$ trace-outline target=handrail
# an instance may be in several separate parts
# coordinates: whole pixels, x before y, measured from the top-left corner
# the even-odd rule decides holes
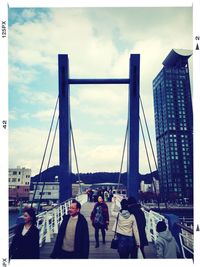
[[[61,224],[63,217],[63,215],[68,213],[68,208],[73,198],[71,198],[51,208],[46,211],[40,213],[36,216],[37,218],[37,226],[39,230],[39,243],[41,248],[45,242],[46,243],[51,242],[51,240],[53,236],[53,234],[57,234],[58,232],[59,225]],[[81,204],[81,205],[87,202],[87,194],[81,194],[76,197],[76,198]],[[9,243],[11,243],[12,238],[17,225],[15,225],[9,229]]]
[[[194,235],[194,231],[190,227],[186,226],[185,225],[180,223],[176,223],[177,226],[179,227],[180,231],[178,236],[179,238],[181,249],[181,253],[182,251],[183,258],[188,258],[188,257],[192,258],[194,254],[193,247]]]
[[[59,225],[61,224],[64,214],[67,214],[69,206],[72,200],[72,197],[64,202],[53,207],[46,211],[42,212],[37,215],[37,226],[39,230],[40,235],[40,239],[39,243],[41,248],[45,243],[51,242],[53,235],[58,233]],[[180,223],[175,223],[178,229],[177,236],[182,254],[183,258],[191,258],[193,255],[193,229]],[[161,220],[165,220],[165,221],[168,226],[168,220],[162,215],[154,211],[145,209],[143,206],[142,209],[145,215],[146,221],[146,229],[147,238],[149,242],[155,242],[157,238],[157,233],[156,228],[157,222]],[[78,196],[75,198],[82,204],[87,203],[87,194],[82,194]],[[123,195],[115,194],[116,200],[116,204],[120,209],[120,204],[121,200],[126,197]],[[9,242],[14,235],[14,231],[16,227],[14,226],[9,229]]]
[[[176,223],[176,225],[178,229],[177,238],[179,239],[181,252],[182,252],[182,257],[185,258],[191,258],[193,254],[193,229],[181,223]],[[142,209],[145,215],[146,221],[146,233],[148,241],[151,242],[155,243],[155,242],[157,238],[158,234],[156,230],[156,226],[158,222],[159,221],[164,220],[166,223],[168,227],[169,224],[168,219],[164,216],[148,208],[143,206]],[[120,206],[120,202],[124,197],[125,196],[116,194],[115,196],[116,198],[116,204],[119,208]]]
[[[193,235],[194,233],[193,229],[189,228],[191,227],[185,226],[185,225],[180,223],[176,223],[177,226],[188,232]]]

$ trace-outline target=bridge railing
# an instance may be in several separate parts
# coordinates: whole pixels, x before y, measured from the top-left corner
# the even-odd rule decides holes
[[[63,215],[68,213],[68,209],[72,201],[72,197],[64,202],[57,205],[53,207],[46,211],[42,212],[37,215],[37,226],[39,230],[39,241],[40,247],[42,247],[44,243],[50,243],[53,236],[53,235],[58,233],[58,230],[63,218]],[[87,202],[87,195],[85,194],[81,194],[76,197],[76,198],[81,204],[81,205]],[[16,226],[15,226],[9,229],[9,243],[11,243],[12,239],[13,238]]]
[[[186,258],[193,258],[193,253],[194,255],[193,248],[193,231],[191,226],[192,224],[192,218],[189,219],[189,220],[181,218],[180,223],[175,223],[176,232],[176,236],[175,237],[180,249],[181,255],[181,257]],[[147,210],[143,206],[142,209],[145,215],[146,221],[146,233],[148,241],[151,242],[155,243],[155,242],[157,238],[158,234],[156,230],[156,226],[158,222],[164,220],[169,228],[169,223],[167,218],[157,212],[151,210]],[[120,203],[123,198],[127,197],[123,195],[119,195],[115,194],[116,200],[116,204],[119,208],[120,207]]]
[[[163,221],[163,219],[168,227],[168,220],[162,215],[156,212],[152,211],[153,210],[148,211],[143,208],[142,209],[145,215],[146,223],[146,229],[147,238],[149,242],[155,242],[157,238],[158,234],[156,230],[156,226],[159,221]]]
[[[183,256],[183,258],[193,258],[194,254],[194,250],[193,246],[194,242],[194,236],[193,229],[190,227],[186,226],[182,224],[176,223],[177,227],[180,229],[179,234],[179,239],[181,248],[181,252]]]
[[[149,242],[155,241],[157,237],[156,224],[157,226],[158,221],[165,220],[165,221],[168,226],[168,221],[165,217],[158,213],[151,210],[149,211],[145,210],[147,209],[142,208],[143,211],[145,215],[146,223],[146,230],[147,238]],[[113,195],[116,197],[116,204],[119,208],[120,207],[120,203],[123,198],[126,198],[126,196],[117,194]]]

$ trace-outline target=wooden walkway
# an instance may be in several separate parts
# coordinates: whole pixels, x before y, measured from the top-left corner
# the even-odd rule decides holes
[[[89,228],[90,240],[90,248],[89,259],[118,259],[119,257],[117,250],[112,249],[110,248],[110,244],[114,234],[112,230],[113,225],[115,220],[115,218],[110,215],[110,222],[108,231],[106,231],[106,244],[103,244],[102,241],[101,232],[99,232],[100,247],[96,248],[95,247],[95,242],[94,229],[91,224],[90,218],[90,214],[94,206],[94,203],[85,203],[82,207],[81,212],[85,217],[87,220]],[[46,243],[40,250],[40,258],[43,259],[49,259],[55,243],[56,236],[54,236],[51,243]],[[146,258],[150,259],[155,258],[156,258],[154,248],[152,244],[153,243],[149,243],[149,246],[145,247],[145,250]],[[111,203],[107,203],[110,211],[111,205]]]

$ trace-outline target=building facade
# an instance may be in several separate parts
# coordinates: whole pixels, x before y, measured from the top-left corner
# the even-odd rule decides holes
[[[168,199],[170,195],[175,193],[178,199],[190,198],[192,202],[193,182],[193,116],[191,94],[188,60],[191,55],[191,51],[185,50],[175,50],[173,49],[164,60],[162,69],[153,81],[154,109],[155,116],[156,138],[158,165],[158,171],[160,183],[160,191],[162,199]]]
[[[8,177],[9,179],[9,201],[11,202],[22,201],[20,200],[25,201],[29,199],[30,182],[31,178],[31,169],[23,168],[22,168],[18,166],[17,168],[10,168]]]
[[[9,185],[14,186],[30,186],[31,174],[31,169],[23,168],[22,168],[18,166],[17,168],[10,168],[9,171]]]
[[[159,193],[160,188],[159,187],[159,181],[153,178],[153,179],[152,183],[145,183],[145,181],[141,181],[140,186],[140,192],[150,192],[154,193],[158,195]]]
[[[59,182],[45,182],[45,184],[42,182],[36,183],[38,182],[33,182],[33,186],[34,188],[33,192],[30,192],[29,198],[30,196],[30,201],[32,201],[32,199],[34,191],[36,190],[34,201],[35,200],[37,203],[41,198],[41,202],[44,202],[48,204],[53,203],[57,203],[59,199]],[[36,185],[37,187],[37,191],[36,189]],[[44,185],[44,189],[43,187]]]

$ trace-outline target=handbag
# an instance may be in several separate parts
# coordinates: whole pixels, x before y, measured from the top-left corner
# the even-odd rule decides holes
[[[113,238],[111,242],[111,248],[114,249],[118,249],[118,239]]]
[[[118,222],[119,214],[118,212],[118,214],[116,224],[115,230],[114,237],[111,242],[111,248],[114,249],[118,249],[118,241],[116,231]]]
[[[137,253],[137,258],[139,259],[143,259],[144,258],[140,248],[138,248]]]

